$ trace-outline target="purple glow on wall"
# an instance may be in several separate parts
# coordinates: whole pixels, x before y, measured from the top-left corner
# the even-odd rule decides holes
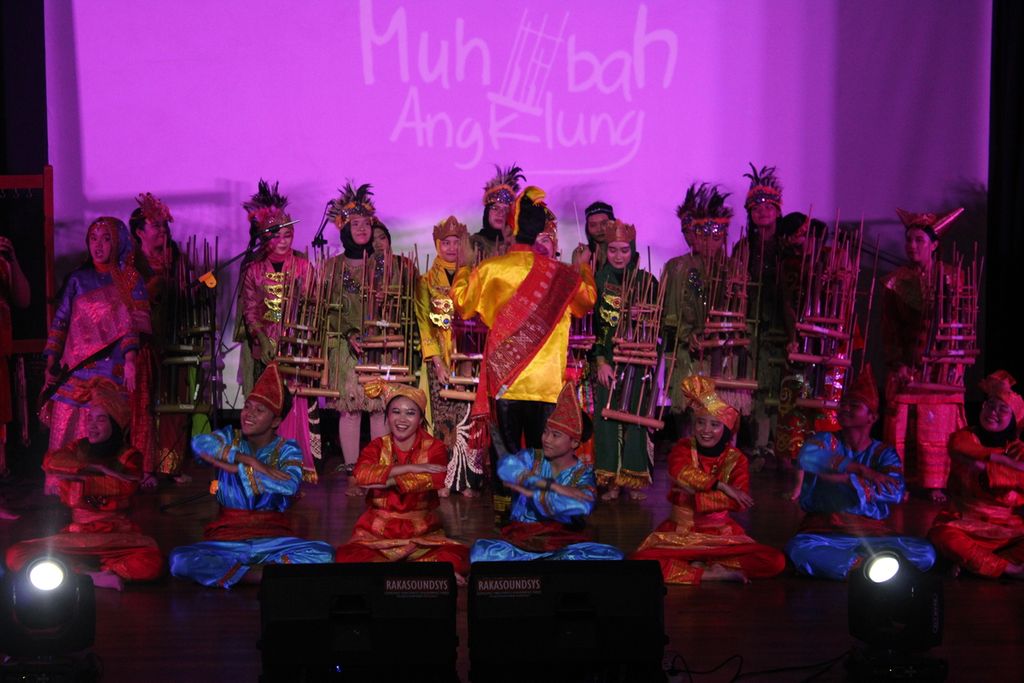
[[[577,241],[575,212],[597,198],[612,202],[619,216],[637,225],[640,245],[651,246],[655,268],[684,249],[673,210],[695,178],[722,183],[734,193],[730,202],[741,218],[747,162],[777,165],[785,187],[785,208],[832,218],[839,207],[845,216],[894,221],[895,205],[922,211],[946,201],[954,184],[964,180],[985,183],[987,167],[990,2],[770,1],[639,3],[623,2],[419,3],[376,0],[289,3],[110,0],[46,4],[50,143],[65,265],[83,244],[84,223],[102,212],[126,217],[138,192],[152,191],[172,205],[176,237],[202,232],[240,245],[248,229],[240,205],[262,177],[280,180],[297,218],[296,247],[311,240],[326,202],[347,179],[374,183],[379,214],[392,230],[397,248],[432,252],[428,227],[453,212],[473,228],[479,225],[481,187],[497,163],[519,162],[531,182],[545,188],[560,219],[563,251]]]

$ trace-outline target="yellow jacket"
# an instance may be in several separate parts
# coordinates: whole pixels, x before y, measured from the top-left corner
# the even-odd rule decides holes
[[[478,314],[485,325],[492,327],[499,311],[514,296],[533,266],[535,255],[529,247],[515,244],[506,254],[485,260],[471,271],[468,267],[462,268],[456,275],[450,290],[450,295],[461,318],[468,319]],[[555,403],[564,381],[568,346],[568,336],[571,316],[582,317],[594,307],[597,295],[593,274],[589,266],[583,264],[580,271],[582,279],[566,311],[543,346],[513,382],[501,398],[512,400],[523,400]]]
[[[427,273],[419,278],[416,296],[416,314],[420,335],[422,356],[425,360],[437,355],[441,356],[447,366],[451,364],[451,355],[454,351],[453,335],[450,325],[454,313],[449,291],[449,282],[444,260],[436,259]]]

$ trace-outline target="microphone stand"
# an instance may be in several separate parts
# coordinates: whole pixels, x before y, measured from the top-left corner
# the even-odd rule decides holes
[[[217,355],[223,349],[223,339],[227,323],[235,306],[244,276],[245,268],[253,257],[261,251],[266,245],[282,228],[295,224],[298,220],[294,220],[287,223],[268,227],[256,236],[255,242],[247,247],[227,261],[218,265],[212,270],[205,273],[188,285],[189,288],[198,288],[201,284],[211,289],[216,287],[217,283],[216,275],[222,272],[226,267],[243,258],[246,260],[241,271],[227,309],[218,329],[219,333],[211,361],[215,366],[218,362]],[[173,508],[193,503],[205,499],[210,494],[208,490],[203,492],[182,497],[160,506],[159,511],[164,512]],[[214,415],[219,410],[219,406],[214,406]]]
[[[330,219],[329,210],[333,203],[333,199],[326,203],[318,229],[311,243],[314,251],[319,251],[321,256],[328,244],[327,240],[323,236],[325,228]]]

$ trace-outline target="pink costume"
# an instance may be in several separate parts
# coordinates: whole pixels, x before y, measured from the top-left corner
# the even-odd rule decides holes
[[[43,354],[54,357],[54,369],[64,366],[71,372],[57,389],[48,405],[50,433],[49,449],[55,451],[86,435],[86,426],[83,418],[88,392],[83,392],[84,385],[95,377],[106,377],[123,389],[127,354],[138,351],[140,334],[150,333],[149,307],[144,282],[130,261],[133,247],[126,225],[115,218],[100,218],[88,230],[110,230],[113,239],[111,264],[86,264],[73,271],[66,280]],[[149,437],[153,431],[135,428],[138,423],[152,418],[147,409],[148,401],[131,400],[133,444],[142,452],[146,464],[151,462],[152,453],[145,451],[151,444],[135,442],[136,432]],[[48,478],[47,491],[55,492]]]

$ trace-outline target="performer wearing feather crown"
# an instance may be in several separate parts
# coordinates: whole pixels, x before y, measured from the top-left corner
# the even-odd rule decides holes
[[[747,215],[747,234],[736,245],[734,252],[745,248],[749,254],[749,268],[752,314],[758,316],[753,341],[757,356],[757,376],[759,387],[753,397],[752,424],[755,465],[764,456],[773,456],[775,449],[775,430],[778,413],[778,403],[786,350],[786,332],[784,327],[781,298],[782,285],[779,270],[781,251],[777,227],[782,213],[782,186],[777,176],[775,167],[763,166],[759,169],[750,163],[751,172],[743,174],[750,182],[744,204]]]
[[[239,301],[239,315],[251,362],[251,373],[243,380],[243,389],[252,388],[252,378],[258,378],[277,355],[278,343],[283,331],[282,322],[288,291],[299,291],[302,282],[310,277],[311,266],[305,254],[293,249],[294,230],[291,217],[287,212],[288,198],[279,192],[278,185],[260,179],[257,192],[244,205],[250,224],[250,249],[254,251],[253,260],[243,265],[242,286]],[[280,431],[283,438],[296,439],[304,456],[303,475],[307,481],[315,482],[317,478],[314,461],[319,455],[319,439],[311,435],[309,423],[310,404],[306,398],[297,398],[283,419]]]
[[[135,265],[144,281],[149,298],[152,334],[143,334],[137,360],[138,384],[148,388],[155,388],[159,374],[164,345],[173,335],[174,308],[178,299],[182,295],[176,278],[181,252],[170,234],[170,224],[174,219],[168,206],[149,192],[136,197],[137,207],[130,216],[129,226],[136,245]],[[190,482],[190,477],[181,473],[188,444],[187,437],[188,416],[182,414],[159,414],[151,421],[132,426],[138,437],[151,444],[154,462],[148,463],[142,483],[144,487],[155,485],[155,474],[166,475],[181,483]],[[151,426],[153,434],[141,432]]]
[[[663,320],[667,349],[676,348],[675,364],[669,382],[672,412],[681,417],[687,404],[680,387],[682,379],[693,374],[695,356],[693,346],[696,340],[695,334],[703,329],[706,316],[707,298],[706,287],[710,260],[720,256],[725,247],[732,210],[724,204],[729,193],[722,193],[717,186],[693,183],[688,189],[683,202],[676,208],[683,235],[691,252],[670,259],[665,265],[663,285],[666,289]]]
[[[513,242],[513,234],[508,219],[509,211],[520,189],[520,183],[526,180],[521,168],[514,164],[504,169],[495,165],[496,174],[484,185],[482,229],[470,237],[478,261],[506,253]]]

